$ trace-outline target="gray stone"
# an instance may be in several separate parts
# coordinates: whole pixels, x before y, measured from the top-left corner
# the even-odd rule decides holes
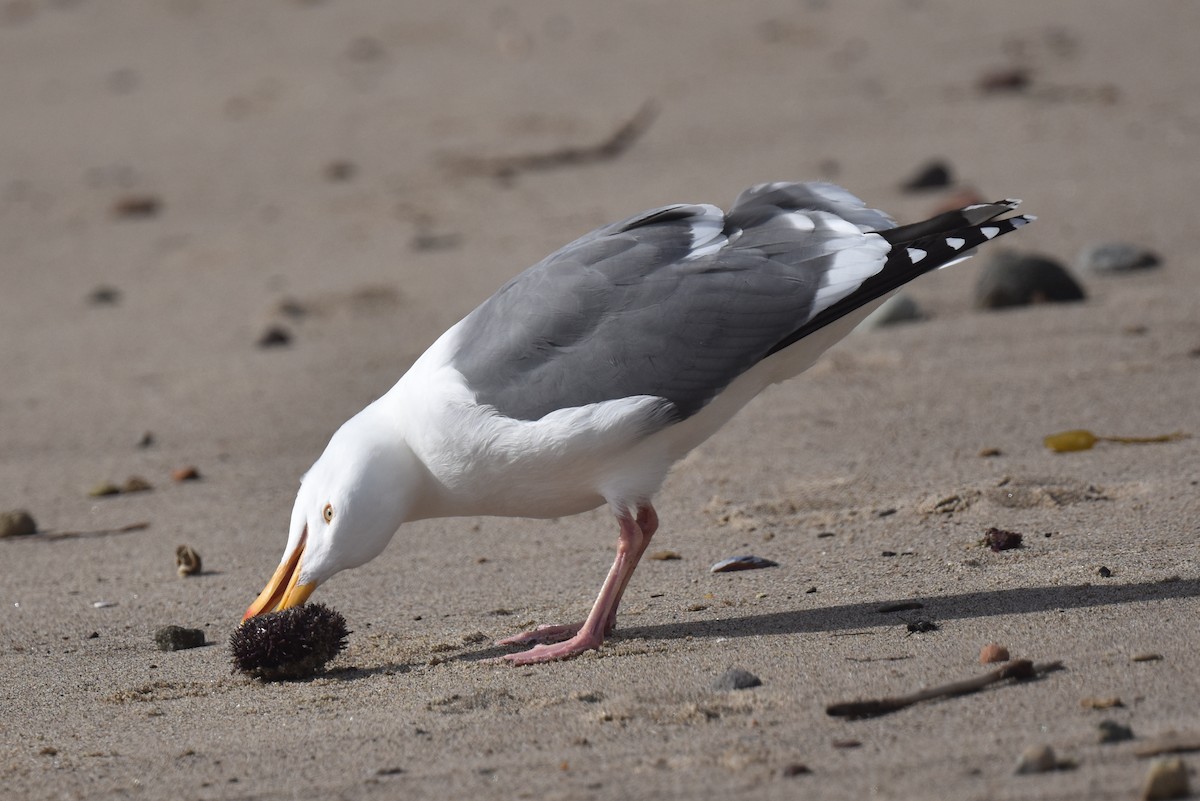
[[[975,304],[977,308],[992,309],[1026,305],[1042,302],[1068,302],[1085,300],[1085,292],[1060,262],[1048,257],[1001,249],[993,255],[980,272],[975,291]]]
[[[1099,733],[1099,743],[1104,744],[1117,743],[1133,739],[1134,735],[1131,727],[1111,720],[1105,720],[1098,724]]]
[[[205,646],[205,636],[203,630],[186,628],[175,625],[168,625],[158,629],[155,634],[155,641],[159,649],[165,651],[175,651]]]
[[[1086,248],[1081,252],[1077,260],[1078,269],[1100,274],[1109,274],[1135,271],[1157,267],[1161,264],[1160,257],[1154,252],[1146,248],[1129,243],[1106,243]]]
[[[714,684],[714,689],[723,691],[734,690],[741,690],[761,686],[762,682],[756,675],[740,668],[730,668],[717,679]]]

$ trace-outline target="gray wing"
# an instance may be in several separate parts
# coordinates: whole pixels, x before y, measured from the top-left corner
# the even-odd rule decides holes
[[[536,420],[555,410],[633,396],[656,396],[671,403],[676,420],[693,415],[752,365],[810,332],[811,320],[831,321],[868,301],[855,293],[899,254],[911,277],[937,266],[931,258],[916,268],[904,249],[871,231],[893,228],[891,220],[838,187],[826,184],[763,184],[741,194],[728,213],[710,205],[677,205],[656,209],[597,230],[573,242],[515,278],[463,320],[454,364],[476,393],[476,399],[515,419]]]

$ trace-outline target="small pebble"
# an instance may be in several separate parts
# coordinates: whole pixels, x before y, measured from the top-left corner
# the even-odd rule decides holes
[[[938,624],[928,620],[916,620],[918,621],[908,622],[906,628],[909,633],[927,633],[939,630]]]
[[[1160,258],[1154,251],[1129,243],[1106,243],[1083,249],[1077,260],[1077,267],[1082,270],[1100,274],[1114,274],[1142,270],[1157,267],[1161,262]]]
[[[18,509],[10,511],[0,512],[0,538],[25,536],[37,534],[37,526],[32,516],[26,510]]]
[[[149,431],[145,431],[137,443],[137,447],[145,449],[151,447],[155,444],[155,436],[153,432]]]
[[[1159,661],[1163,660],[1163,655],[1156,653],[1140,653],[1131,657],[1131,661],[1136,662],[1146,662]]]
[[[292,339],[291,333],[286,329],[280,326],[275,325],[267,328],[259,338],[257,342],[258,347],[263,348],[281,347],[289,345]]]
[[[158,629],[155,634],[155,641],[159,649],[163,651],[172,651],[190,649],[205,645],[205,636],[203,630],[187,628],[175,625],[168,625]]]
[[[666,550],[653,552],[646,557],[651,560],[662,561],[680,560],[682,558],[680,554],[674,551]]]
[[[347,182],[353,179],[357,172],[357,167],[353,162],[346,160],[336,160],[330,162],[325,166],[323,171],[325,179],[330,182],[337,183]]]
[[[979,450],[978,456],[982,458],[988,458],[1002,456],[1003,454],[1001,449],[994,447],[986,447]]]
[[[111,608],[117,606],[117,603],[103,600],[99,600],[92,603],[93,608],[100,609],[107,608]]]
[[[462,241],[461,235],[453,232],[437,233],[425,231],[415,234],[410,242],[410,247],[417,251],[426,251],[447,250],[455,248],[461,245]]]
[[[1110,578],[1112,575],[1112,571],[1105,566],[1101,566],[1097,571],[1097,575],[1103,578]]]
[[[124,493],[134,493],[152,490],[153,486],[148,481],[141,477],[136,476],[129,476],[119,490]]]
[[[119,302],[121,295],[120,290],[114,287],[106,285],[102,285],[93,289],[87,296],[87,302],[92,306],[115,305]]]
[[[721,675],[714,683],[714,689],[722,691],[747,689],[763,685],[761,679],[748,671],[738,668],[730,668]]]
[[[710,572],[715,573],[759,569],[778,566],[778,562],[752,555],[743,555],[719,561],[711,566]]]
[[[807,766],[801,763],[792,763],[783,767],[781,771],[782,776],[789,778],[813,773]]]
[[[1099,735],[1099,743],[1104,744],[1109,744],[1127,741],[1133,739],[1134,735],[1131,727],[1119,723],[1111,720],[1106,720],[1098,723]]]
[[[1008,250],[998,250],[980,269],[975,289],[975,307],[983,309],[996,309],[1045,302],[1071,302],[1085,300],[1085,292],[1059,262],[1047,257]]]
[[[838,749],[850,749],[857,748],[862,746],[862,742],[855,739],[840,739],[831,741],[831,746]]]
[[[89,490],[88,495],[92,497],[101,497],[119,494],[121,489],[109,482],[103,482],[94,486]]]
[[[1052,771],[1058,769],[1059,765],[1056,755],[1050,746],[1042,745],[1028,747],[1021,755],[1018,760],[1016,771],[1018,775],[1041,773]]]
[[[1010,654],[1007,648],[996,643],[991,643],[984,646],[981,650],[979,657],[980,664],[986,664],[1006,662],[1010,659]]]
[[[1081,699],[1080,705],[1086,709],[1105,709],[1117,707],[1123,707],[1124,705],[1120,698],[1115,697],[1089,697]]]
[[[188,465],[172,471],[171,476],[172,480],[178,482],[199,480],[201,476],[199,470],[194,466]]]
[[[941,160],[933,160],[926,164],[900,185],[902,191],[910,192],[945,187],[952,183],[952,171],[949,164]]]
[[[162,208],[162,202],[158,197],[151,195],[131,195],[116,200],[112,206],[112,212],[115,217],[123,219],[147,219],[158,215]]]
[[[178,573],[180,577],[184,577],[201,573],[202,569],[202,563],[200,555],[192,548],[186,544],[178,546],[176,550],[175,561]]]
[[[1022,547],[1023,534],[993,527],[986,530],[983,544],[994,552],[998,552]]]
[[[1168,799],[1186,798],[1190,792],[1187,771],[1183,761],[1178,757],[1154,759],[1150,764],[1141,795],[1142,801],[1164,801]]]
[[[1025,91],[1033,81],[1030,71],[1021,67],[992,70],[984,73],[976,80],[976,88],[984,94],[1015,93]]]

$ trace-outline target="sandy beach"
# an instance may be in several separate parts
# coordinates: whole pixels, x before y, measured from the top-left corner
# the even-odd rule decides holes
[[[1142,753],[1170,732],[1200,740],[1200,265],[1194,194],[1200,138],[1200,5],[1183,1],[955,3],[951,0],[469,3],[167,0],[5,0],[0,18],[0,511],[29,510],[39,533],[0,539],[0,791],[3,799],[776,799],[1136,799],[1152,761]],[[617,530],[606,509],[556,521],[466,517],[406,524],[381,558],[336,577],[313,596],[346,616],[349,647],[315,680],[265,684],[231,672],[227,639],[281,557],[297,483],[341,423],[388,389],[437,336],[523,268],[595,227],[668,202],[728,204],[747,185],[770,180],[833,180],[904,223],[933,215],[954,196],[1019,197],[1039,221],[995,245],[1058,259],[1084,288],[1086,301],[979,311],[972,298],[988,252],[907,287],[926,319],[853,334],[800,378],[770,389],[674,469],[656,503],[663,524],[651,547],[680,557],[645,561],[630,584],[613,639],[575,660],[520,669],[496,664],[493,641],[534,625],[582,619],[611,561]],[[1061,671],[859,721],[825,713],[836,702],[893,696],[986,673],[979,650],[990,642]],[[1160,266],[1110,275],[1080,268],[1079,252],[1112,241],[1153,250]],[[1042,438],[1072,428],[1112,437],[1192,436],[1054,454]],[[208,646],[163,653],[154,632],[167,624],[203,629]],[[950,185],[913,193],[900,185],[933,159],[951,165]],[[748,552],[779,563],[770,569],[710,574],[713,562]],[[1058,769],[1018,776],[1020,754],[1037,745],[1053,748]],[[996,553],[980,544],[990,527],[1023,533],[1023,547]],[[713,684],[731,666],[754,673],[762,686],[722,691]],[[181,579],[173,560],[181,543],[203,556],[202,573]],[[93,497],[92,490],[133,476],[153,489]],[[1130,727],[1132,739],[1101,742],[1104,722]],[[1200,752],[1180,754],[1197,788]],[[632,119],[636,129],[620,146],[602,147]],[[192,465],[200,480],[171,479]]]

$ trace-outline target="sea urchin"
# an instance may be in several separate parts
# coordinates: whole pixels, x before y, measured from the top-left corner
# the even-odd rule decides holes
[[[323,669],[324,665],[345,647],[348,631],[344,616],[319,602],[257,616],[244,621],[231,635],[230,640],[234,669],[265,681],[299,680],[311,677]]]

